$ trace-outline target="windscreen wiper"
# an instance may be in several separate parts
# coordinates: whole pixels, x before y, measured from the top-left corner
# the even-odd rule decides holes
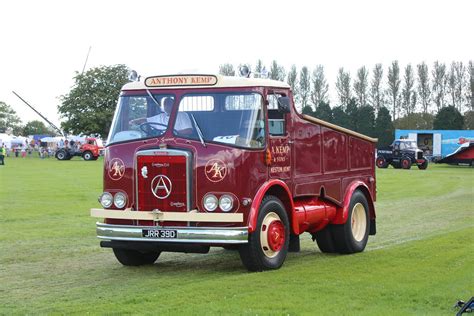
[[[195,119],[194,115],[192,113],[188,113],[190,114],[193,121],[195,125],[200,141],[204,147],[207,147],[204,141],[203,135],[201,130],[196,120]]]
[[[160,105],[158,101],[156,99],[147,88],[146,91],[147,93],[156,104],[159,108],[160,106]]]

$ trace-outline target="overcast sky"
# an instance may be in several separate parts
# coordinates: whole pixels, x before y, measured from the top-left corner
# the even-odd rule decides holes
[[[299,68],[305,65],[312,69],[318,64],[323,64],[331,88],[331,96],[335,99],[334,84],[339,66],[349,69],[353,79],[357,68],[364,65],[371,69],[375,63],[383,62],[385,72],[392,60],[398,59],[403,68],[408,62],[415,64],[425,60],[431,66],[436,59],[444,62],[461,61],[466,63],[474,58],[474,0],[432,1],[401,0],[395,1],[369,0],[345,1],[259,1],[255,0],[223,1],[200,0],[196,1],[99,1],[95,0],[65,1],[42,0],[38,1],[0,1],[0,100],[12,106],[25,123],[39,117],[11,93],[12,89],[56,123],[60,120],[57,111],[59,96],[69,92],[76,71],[82,71],[89,47],[92,47],[86,68],[104,65],[124,64],[144,76],[150,75],[176,73],[185,70],[198,70],[204,72],[217,72],[220,64],[228,62],[235,64],[244,63],[254,64],[260,57],[268,66],[274,58],[288,70],[293,63]]]

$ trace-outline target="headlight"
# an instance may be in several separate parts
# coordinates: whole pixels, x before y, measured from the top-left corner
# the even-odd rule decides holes
[[[120,209],[121,208],[125,207],[127,200],[127,199],[124,193],[120,192],[119,192],[115,194],[114,199],[114,203],[115,207]]]
[[[215,210],[218,206],[218,200],[216,196],[212,194],[209,194],[204,197],[204,206],[206,210],[211,212]]]
[[[100,197],[100,201],[101,205],[105,208],[109,208],[111,205],[112,207],[113,199],[112,195],[108,192],[104,192]]]
[[[219,202],[219,206],[221,210],[225,212],[229,212],[232,209],[233,205],[233,199],[231,196],[227,195],[224,195],[220,197]]]

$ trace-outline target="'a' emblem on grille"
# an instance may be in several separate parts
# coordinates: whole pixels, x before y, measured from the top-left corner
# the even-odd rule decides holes
[[[159,199],[165,199],[171,194],[172,188],[172,183],[170,179],[167,176],[163,175],[158,175],[153,178],[153,179],[151,183],[151,190],[154,196],[158,198]]]

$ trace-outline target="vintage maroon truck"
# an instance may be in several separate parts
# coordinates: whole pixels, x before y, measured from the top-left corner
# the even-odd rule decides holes
[[[106,146],[104,164],[104,193],[98,198],[103,208],[91,210],[91,216],[105,219],[96,224],[101,246],[111,248],[119,262],[125,265],[153,264],[162,251],[207,253],[210,247],[238,248],[243,263],[249,271],[259,271],[280,268],[289,251],[299,251],[299,234],[309,232],[323,253],[353,253],[364,251],[369,236],[376,233],[375,199],[376,195],[375,164],[375,144],[377,140],[311,117],[299,114],[295,108],[290,87],[285,83],[274,80],[194,74],[157,76],[126,84],[122,89]]]

